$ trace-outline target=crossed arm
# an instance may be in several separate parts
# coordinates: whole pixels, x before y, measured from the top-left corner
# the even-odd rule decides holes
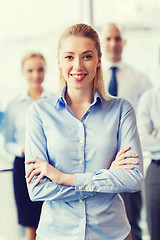
[[[26,164],[35,163],[30,168],[26,174],[27,182],[30,183],[34,176],[39,175],[36,180],[34,184],[34,186],[38,185],[38,184],[44,176],[48,178],[52,181],[57,184],[72,186],[75,186],[75,175],[73,174],[67,174],[60,171],[55,168],[47,162],[42,160],[38,158],[34,158],[26,161]],[[134,166],[127,164],[131,164],[136,165],[140,163],[136,160],[130,159],[131,158],[137,158],[138,154],[130,152],[128,152],[130,148],[131,147],[128,147],[124,148],[118,152],[115,159],[112,163],[110,167],[110,169],[134,169]]]
[[[117,149],[120,149],[114,160],[111,164],[109,169],[101,169],[96,172],[72,172],[72,171],[68,174],[59,168],[59,170],[50,165],[48,161],[47,142],[46,136],[43,129],[43,125],[37,109],[28,113],[27,123],[26,148],[27,148],[26,155],[26,175],[30,197],[34,201],[54,200],[65,199],[65,201],[70,201],[80,199],[85,195],[90,196],[91,194],[95,194],[99,192],[104,193],[118,193],[126,191],[131,192],[139,191],[141,188],[143,177],[143,165],[140,144],[138,134],[132,109],[128,108],[121,120],[119,127]],[[36,156],[36,158],[32,158],[32,156]],[[128,145],[131,147],[124,147]]]

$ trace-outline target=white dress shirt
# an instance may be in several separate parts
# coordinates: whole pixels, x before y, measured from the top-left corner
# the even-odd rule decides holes
[[[152,87],[152,85],[148,77],[144,75],[133,67],[127,64],[121,60],[121,61],[118,62],[114,64],[107,62],[107,67],[105,64],[104,73],[104,80],[106,89],[108,90],[108,88],[111,76],[112,71],[110,69],[111,66],[115,66],[119,69],[116,72],[117,81],[118,89],[118,96],[122,98],[126,99],[131,103],[135,110],[136,111],[138,103],[139,98],[142,94],[145,91],[151,87]]]
[[[148,151],[150,152],[151,158],[151,159],[158,160],[160,159],[160,88],[157,89],[153,88],[147,91],[141,96],[138,107],[137,114],[138,125],[140,136],[142,147],[143,150]]]
[[[3,127],[2,131],[5,139],[5,143],[4,141],[6,151],[16,156],[21,157],[22,157],[22,151],[25,145],[25,121],[26,115],[28,108],[34,101],[28,94],[29,93],[25,92],[16,97],[12,100],[11,100],[6,109],[4,116],[3,123]],[[42,93],[41,98],[45,98],[53,95],[53,93],[49,92],[50,91],[44,89]]]

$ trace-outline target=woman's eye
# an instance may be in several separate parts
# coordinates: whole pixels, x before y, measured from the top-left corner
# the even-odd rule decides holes
[[[44,68],[40,68],[39,67],[38,72],[44,72]]]
[[[32,71],[32,69],[28,69],[27,72],[31,73]]]
[[[65,58],[69,60],[72,60],[74,58],[71,56],[66,56]]]
[[[91,55],[87,55],[83,57],[88,60],[92,58],[92,56]]]

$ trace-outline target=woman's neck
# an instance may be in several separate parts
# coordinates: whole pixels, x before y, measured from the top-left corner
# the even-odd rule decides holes
[[[40,98],[42,93],[43,89],[42,87],[38,88],[34,88],[34,89],[29,88],[28,90],[28,94],[32,99],[37,100]]]
[[[90,89],[78,89],[70,90],[70,89],[68,86],[67,89],[65,97],[68,107],[69,106],[73,104],[79,104],[77,105],[83,104],[81,105],[86,104],[91,104],[93,101],[94,94],[92,90]]]
[[[76,90],[73,92],[68,91],[69,90],[68,88],[65,96],[65,97],[67,104],[71,109],[73,113],[74,113],[77,118],[78,119],[80,120],[85,113],[89,108],[94,99],[94,95],[93,91],[91,91],[88,93],[84,91]]]

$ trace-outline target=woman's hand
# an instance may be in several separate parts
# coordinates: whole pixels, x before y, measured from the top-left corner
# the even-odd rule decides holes
[[[112,163],[110,167],[110,169],[120,168],[123,169],[134,169],[134,166],[126,165],[128,164],[132,164],[136,165],[140,163],[136,160],[130,159],[128,158],[137,158],[138,156],[138,154],[129,152],[127,152],[130,148],[131,147],[127,147],[125,148],[124,148],[118,152],[115,159]]]
[[[49,163],[42,160],[38,158],[34,158],[27,161],[26,160],[26,164],[33,163],[34,163],[28,171],[26,175],[27,180],[28,178],[27,182],[30,183],[34,176],[39,174],[39,175],[36,180],[34,184],[35,187],[39,182],[40,182],[43,177],[47,177],[57,184],[70,185],[74,186],[75,182],[74,181],[74,175],[72,174],[66,174],[58,170],[51,165]]]

